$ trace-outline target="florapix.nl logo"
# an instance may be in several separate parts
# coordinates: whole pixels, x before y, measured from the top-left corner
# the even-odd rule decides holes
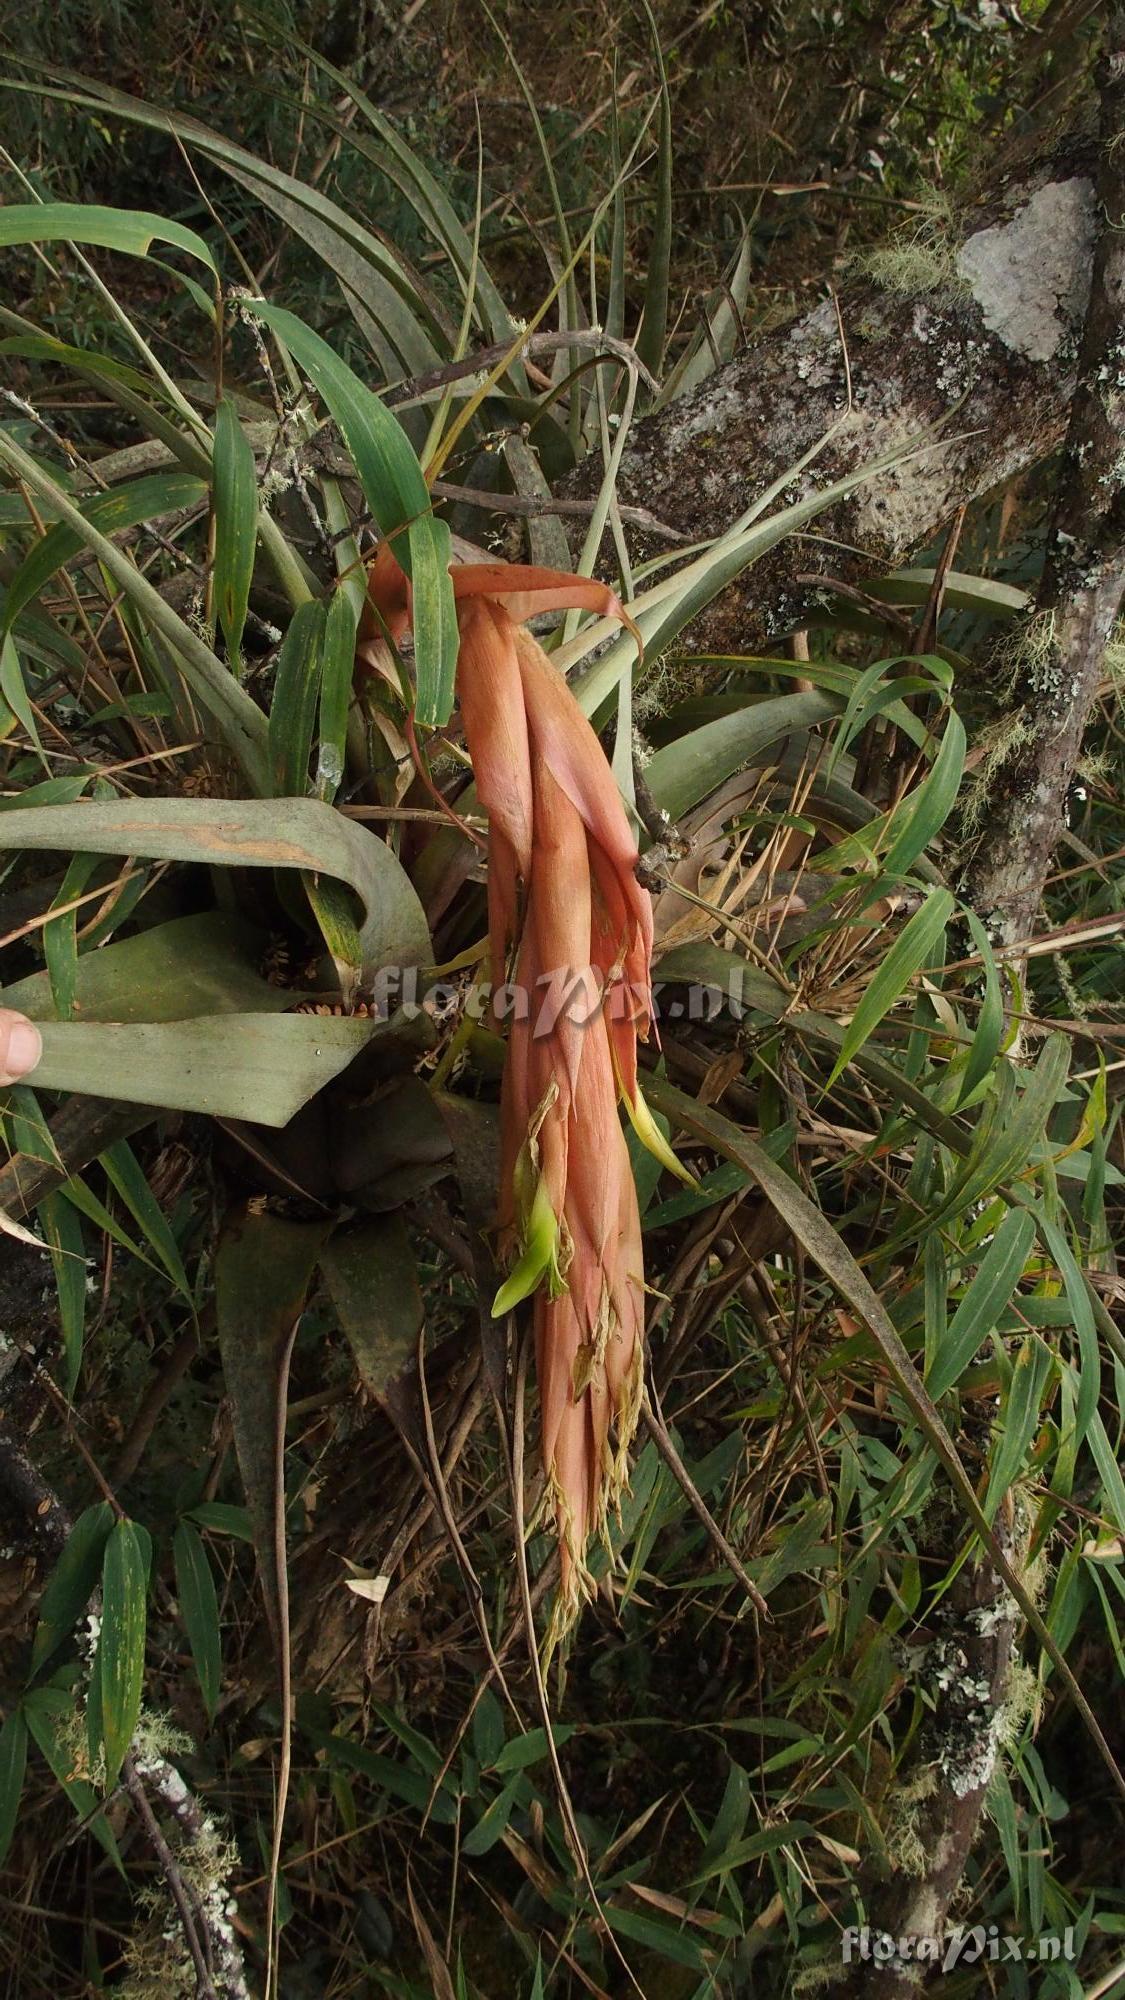
[[[440,1021],[458,1013],[477,1021],[529,1023],[533,1039],[552,1034],[562,1020],[582,1027],[604,1012],[611,1019],[640,1018],[650,1011],[654,1022],[711,1022],[724,1013],[739,1021],[751,1005],[744,966],[734,958],[720,982],[654,980],[651,988],[635,988],[621,975],[606,977],[597,967],[561,968],[540,975],[531,986],[512,979],[494,986],[486,981],[437,976],[414,967],[385,967],[376,976],[370,1002],[376,1018],[387,1019],[399,1011],[408,1018],[424,1011]]]
[[[1073,1963],[1077,1955],[1073,1927],[1029,1937],[1004,1933],[995,1925],[955,1926],[935,1935],[908,1933],[898,1935],[865,1926],[848,1926],[841,1935],[841,1956],[845,1965],[866,1961],[884,1969],[918,1966],[936,1968],[947,1974],[960,1967],[981,1964]]]

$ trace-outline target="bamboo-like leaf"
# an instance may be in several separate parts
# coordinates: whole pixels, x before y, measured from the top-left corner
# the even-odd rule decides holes
[[[215,612],[225,637],[232,662],[238,663],[254,568],[258,520],[257,480],[254,453],[244,434],[233,399],[224,396],[218,404],[214,433],[213,462],[214,555],[212,573]]]
[[[86,1509],[76,1520],[42,1594],[31,1656],[31,1673],[36,1674],[70,1634],[77,1620],[84,1612],[100,1577],[104,1549],[115,1518],[107,1502],[101,1501]]]
[[[42,943],[54,1011],[58,1019],[71,1019],[75,1010],[78,980],[77,909],[67,907],[81,897],[97,864],[95,856],[77,855],[69,863],[51,907],[63,912],[43,926]]]
[[[292,618],[280,650],[269,720],[269,738],[273,786],[277,796],[305,797],[308,791],[309,765],[320,682],[327,606],[317,599],[300,607]]]
[[[923,1219],[927,1228],[939,1227],[954,1215],[966,1213],[1026,1172],[1041,1141],[1046,1121],[1064,1088],[1071,1052],[1066,1036],[1050,1035],[1036,1064],[1017,1096],[1014,1073],[1005,1065],[997,1071],[997,1089],[975,1131],[964,1164],[936,1207],[931,1207]],[[1092,1334],[1093,1323],[1089,1303],[1064,1236],[1040,1207],[1036,1212],[1038,1224],[1065,1277],[1068,1258],[1077,1292],[1075,1310],[1084,1314]],[[912,1215],[892,1233],[889,1243],[897,1248],[916,1234],[920,1222]],[[1016,1186],[1012,1191],[1017,1199],[1032,1201],[1029,1192]],[[955,1150],[965,1153],[964,1140],[960,1140]],[[1058,1244],[1047,1232],[1053,1228]]]
[[[329,802],[336,796],[345,774],[348,716],[352,693],[357,622],[355,605],[345,588],[335,589],[329,600],[321,649],[321,662],[317,753],[314,777],[317,796]]]
[[[232,674],[139,571],[127,554],[98,530],[38,461],[0,434],[0,462],[37,493],[53,502],[59,515],[94,552],[150,626],[171,646],[179,669],[194,696],[217,723],[226,744],[239,763],[253,789],[261,794],[268,789],[266,719]]]
[[[967,742],[964,726],[956,712],[951,710],[937,755],[923,782],[896,810],[891,821],[894,837],[881,866],[887,875],[906,873],[944,825],[957,799],[964,770]]]
[[[27,1745],[27,1724],[22,1710],[16,1707],[8,1715],[0,1731],[0,1865],[5,1860],[16,1824],[25,1773]]]
[[[152,1251],[188,1304],[192,1303],[191,1289],[174,1236],[129,1143],[123,1139],[100,1154],[100,1161],[109,1181],[133,1218]]]
[[[1034,1336],[1029,1336],[1021,1344],[1015,1360],[1011,1380],[997,1424],[983,1509],[988,1520],[993,1521],[1000,1503],[1023,1465],[1026,1452],[1039,1423],[1040,1403],[1055,1361],[1050,1348]]]
[[[480,1857],[489,1852],[501,1839],[506,1830],[521,1787],[521,1777],[517,1772],[491,1802],[476,1823],[465,1836],[461,1844],[462,1853],[470,1857]]]
[[[151,475],[98,494],[77,496],[72,505],[81,510],[81,520],[105,537],[199,504],[207,494],[204,480],[186,471]],[[3,630],[9,630],[23,609],[40,595],[55,574],[87,545],[82,528],[62,519],[37,540],[16,571],[8,587],[3,607]]]
[[[190,1523],[181,1520],[175,1531],[173,1545],[177,1594],[207,1715],[213,1721],[221,1686],[222,1662],[218,1601],[210,1562],[201,1537]]]
[[[931,692],[935,683],[943,689],[948,689],[951,675],[946,663],[931,656],[899,656],[878,659],[862,670],[853,683],[841,723],[835,735],[832,763],[847,751],[857,734],[873,719],[901,700],[919,692]],[[906,678],[888,682],[888,671],[900,665],[911,669]]]
[[[114,1523],[104,1551],[102,1623],[98,1651],[101,1706],[101,1733],[105,1759],[105,1781],[107,1792],[114,1787],[139,1719],[145,1658],[147,1573],[145,1559],[135,1525],[125,1518]]]
[[[73,1394],[81,1367],[85,1320],[87,1263],[81,1223],[73,1208],[57,1193],[51,1193],[38,1204],[37,1214],[50,1250],[58,1298],[65,1365],[64,1384],[67,1395]]]
[[[141,257],[147,256],[154,240],[180,248],[216,273],[214,259],[206,242],[191,230],[156,214],[80,203],[46,202],[5,205],[0,212],[0,247],[34,243],[67,241]]]
[[[926,1380],[927,1391],[936,1400],[953,1386],[978,1349],[999,1322],[1026,1267],[1036,1237],[1035,1219],[1025,1208],[1006,1212],[938,1347]]]
[[[830,1088],[889,1010],[902,995],[917,972],[929,963],[955,907],[953,895],[945,890],[934,890],[909,920],[877,968],[846,1030],[842,1046],[826,1086]]]
[[[10,632],[6,630],[0,640],[0,695],[10,715],[5,720],[2,734],[6,737],[12,726],[12,717],[22,726],[30,741],[42,755],[37,723],[28,693],[18,653]]]
[[[366,499],[384,537],[394,538],[395,554],[411,581],[416,655],[418,719],[427,726],[443,726],[451,713],[458,640],[452,588],[448,573],[452,550],[448,526],[433,515],[430,494],[416,456],[396,419],[324,340],[289,312],[257,300],[250,309],[269,326],[312,380],[345,436]]]
[[[548,1755],[547,1732],[543,1727],[536,1727],[519,1736],[504,1742],[494,1759],[490,1760],[490,1768],[500,1775],[526,1770]],[[557,1749],[569,1742],[578,1729],[577,1723],[554,1722],[551,1726],[551,1736]]]
[[[123,1878],[125,1870],[113,1831],[107,1823],[94,1789],[87,1781],[72,1777],[74,1763],[73,1732],[75,1717],[73,1695],[60,1688],[48,1686],[35,1689],[25,1696],[22,1706],[30,1734],[80,1821],[97,1841]]]
[[[56,848],[216,865],[287,868],[340,879],[357,893],[364,913],[360,929],[365,969],[423,964],[431,949],[419,899],[391,849],[361,826],[314,799],[216,801],[178,798],[154,800],[80,801],[70,806],[32,808],[0,815],[0,849],[37,850]]]
[[[1056,1639],[986,1519],[974,1487],[946,1427],[882,1303],[836,1230],[790,1177],[748,1135],[719,1114],[704,1107],[657,1076],[648,1077],[647,1088],[651,1101],[688,1132],[746,1169],[809,1255],[849,1302],[871,1332],[896,1384],[933,1452],[943,1466],[966,1515],[987,1548],[992,1561],[1059,1674],[1119,1792],[1125,1798],[1125,1781],[1101,1728]]]
[[[1004,1029],[1004,1012],[999,973],[991,942],[984,927],[974,912],[966,907],[963,913],[981,958],[985,981],[985,991],[960,1088],[959,1104],[963,1106],[971,1102],[980,1087],[992,1073],[999,1052]]]

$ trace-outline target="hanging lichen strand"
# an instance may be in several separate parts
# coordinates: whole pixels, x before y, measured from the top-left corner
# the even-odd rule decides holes
[[[490,968],[494,991],[511,978],[513,1003],[501,1100],[502,1144],[498,1249],[509,1274],[492,1304],[497,1316],[533,1298],[543,1462],[560,1538],[561,1584],[547,1643],[555,1644],[592,1588],[586,1549],[620,1495],[639,1415],[643,1382],[644,1282],[639,1208],[618,1102],[620,1098],[641,1140],[672,1170],[687,1177],[648,1113],[637,1079],[637,1039],[651,1028],[652,903],[636,879],[637,848],[618,789],[596,736],[561,675],[523,622],[539,611],[577,607],[629,620],[615,594],[602,584],[543,569],[489,563],[453,568],[460,640],[457,675],[460,712],[479,797],[489,819],[488,895]],[[386,547],[368,572],[371,609],[361,642],[378,645],[382,630],[397,638],[409,623],[409,586]]]

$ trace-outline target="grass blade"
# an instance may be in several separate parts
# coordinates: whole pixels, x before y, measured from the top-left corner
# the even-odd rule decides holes
[[[72,1396],[77,1382],[82,1360],[87,1294],[87,1267],[85,1246],[79,1217],[59,1193],[52,1193],[39,1202],[37,1212],[50,1252],[57,1290],[64,1359],[64,1386],[68,1396]]]
[[[955,907],[954,898],[948,890],[932,890],[924,903],[909,920],[879,965],[847,1028],[838,1057],[825,1087],[829,1090],[889,1010],[906,990],[911,979],[930,961]]]
[[[667,330],[670,267],[672,243],[672,176],[673,158],[671,101],[658,28],[649,0],[642,0],[658,68],[660,94],[658,128],[657,190],[654,226],[648,249],[646,287],[641,319],[635,342],[638,357],[658,380],[663,371]]]
[[[983,1259],[946,1330],[926,1380],[927,1390],[936,1401],[950,1389],[998,1322],[1012,1298],[1032,1250],[1036,1237],[1035,1218],[1024,1208],[1009,1210],[1001,1221]]]

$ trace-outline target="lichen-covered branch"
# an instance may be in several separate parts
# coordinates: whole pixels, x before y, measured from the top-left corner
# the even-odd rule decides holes
[[[876,1991],[883,2000],[905,2000],[916,1994],[939,1959],[949,1913],[967,1863],[997,1759],[1011,1679],[1013,1648],[1018,1628],[1018,1608],[986,1556],[961,1571],[938,1618],[933,1639],[914,1672],[933,1691],[934,1711],[914,1773],[890,1798],[883,1826],[890,1866],[867,1872],[861,1921],[852,1927],[864,1941],[849,1952],[850,1968],[830,1989],[834,2000],[857,2000]]]
[[[745,351],[691,392],[638,424],[623,457],[617,494],[695,540],[724,532],[748,505],[831,430],[830,441],[789,492],[792,498],[846,476],[941,425],[940,439],[916,457],[875,478],[814,523],[832,545],[799,536],[764,555],[696,626],[696,634],[718,649],[760,650],[802,625],[816,606],[818,573],[852,581],[902,563],[958,510],[1051,452],[1065,436],[1089,286],[1095,234],[1094,149],[1086,139],[1073,139],[1047,157],[1009,172],[982,200],[957,213],[935,215],[919,238],[875,264],[874,276],[849,283],[839,298],[840,319],[829,297],[786,324],[756,336]],[[587,461],[563,487],[569,495],[594,490],[601,466]]]
[[[250,2000],[241,1950],[231,1919],[234,1909],[228,1882],[238,1856],[160,1747],[159,1734],[142,1720],[123,1771],[123,1782],[146,1831],[179,1916],[188,1964],[177,1951],[175,1939],[161,1923],[155,1953],[149,1949],[139,1989],[149,1991],[156,1985],[172,2000],[180,1989],[198,1995],[201,2000]],[[44,1554],[55,1559],[64,1546],[72,1524],[64,1506],[20,1445],[0,1426],[0,1496],[29,1523]],[[175,1832],[171,1841],[164,1836],[149,1802],[149,1794],[156,1799]],[[132,1971],[138,1973],[137,1959],[146,1957],[144,1939],[133,1940]],[[189,1983],[186,1989],[178,1978],[181,1969]]]
[[[1105,656],[1125,584],[1125,9],[1109,16],[1098,74],[1101,102],[1101,140],[1097,170],[1097,235],[1090,295],[1078,360],[1078,374],[1036,609],[1017,656],[1012,695],[1013,722],[1006,753],[990,770],[988,827],[969,868],[969,895],[1001,944],[1016,945],[1030,937],[1065,810],[1068,788],[1080,758],[1083,736],[1103,676]]]

